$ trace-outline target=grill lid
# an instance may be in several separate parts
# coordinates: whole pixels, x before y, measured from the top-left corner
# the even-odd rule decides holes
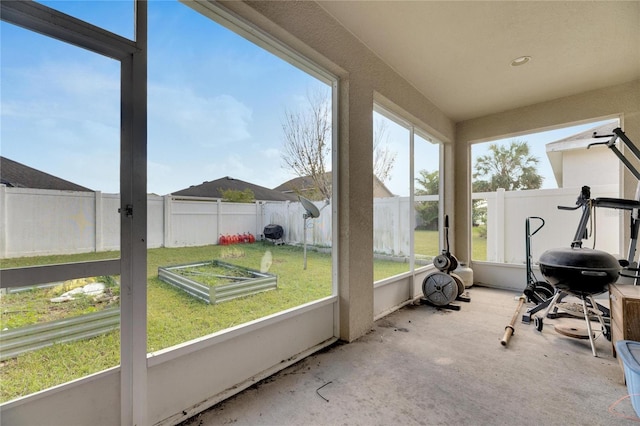
[[[619,271],[621,267],[617,259],[610,254],[606,252],[599,250],[587,248],[558,248],[545,251],[540,257],[539,264],[550,267],[561,268],[589,270],[612,270]]]

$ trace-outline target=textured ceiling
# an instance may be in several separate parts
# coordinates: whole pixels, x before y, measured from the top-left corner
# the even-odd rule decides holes
[[[453,120],[459,121],[634,80],[640,79],[640,1],[573,1],[567,2],[543,1],[318,1],[320,5],[384,61],[412,84]],[[532,56],[530,63],[517,67],[509,66],[513,59],[525,55]]]

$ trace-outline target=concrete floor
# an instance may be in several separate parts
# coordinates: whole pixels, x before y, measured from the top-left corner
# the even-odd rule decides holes
[[[427,306],[410,305],[378,321],[367,335],[349,344],[339,344],[307,358],[235,396],[186,421],[184,425],[521,425],[614,425],[635,424],[639,421],[632,407],[619,362],[612,355],[611,343],[601,335],[597,340],[598,357],[593,357],[588,341],[563,336],[554,331],[554,323],[571,324],[575,319],[546,319],[542,332],[536,331],[533,324],[523,324],[518,316],[515,334],[507,346],[502,346],[499,341],[517,306],[517,293],[474,286],[469,289],[471,303],[459,303],[461,311],[453,311]],[[533,305],[524,305],[521,314]],[[583,328],[583,320],[574,324]]]

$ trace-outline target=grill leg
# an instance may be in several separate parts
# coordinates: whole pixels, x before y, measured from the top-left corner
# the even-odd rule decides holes
[[[597,355],[591,324],[589,317],[589,314],[587,305],[586,301],[586,297],[581,297],[586,324],[593,355],[595,357],[597,357]]]

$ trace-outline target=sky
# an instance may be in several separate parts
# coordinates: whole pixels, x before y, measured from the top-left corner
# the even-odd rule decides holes
[[[169,1],[151,1],[149,5],[148,114],[148,192],[162,195],[226,176],[273,188],[296,176],[281,166],[280,151],[282,144],[282,123],[285,111],[298,109],[306,103],[307,94],[319,87],[329,90],[328,86],[180,3]],[[95,190],[111,193],[119,193],[119,62],[2,22],[0,26],[2,57],[1,80],[1,152],[3,156]],[[133,26],[122,28],[123,16],[132,15],[129,2],[84,2],[53,1],[46,4],[125,36],[132,37]]]
[[[178,2],[155,0],[149,2],[148,106],[148,192],[163,195],[226,176],[273,188],[296,176],[284,166],[281,159],[284,113],[306,107],[308,94],[320,88],[328,92],[328,86],[245,39]],[[119,62],[2,22],[0,26],[1,70],[0,117],[1,155],[13,160],[92,189],[108,193],[119,193]],[[133,38],[133,7],[130,1],[44,1],[47,5],[129,38]],[[389,149],[397,153],[392,176],[385,184],[396,195],[408,195],[409,167],[409,132],[390,122],[386,139]],[[543,187],[555,187],[543,145],[593,126],[585,125],[578,128],[519,137],[528,141],[541,162],[540,170],[545,178]],[[431,171],[438,167],[438,146],[417,138],[414,169]],[[483,153],[483,144],[473,147],[474,158]]]
[[[554,177],[552,168],[546,153],[546,144],[557,141],[593,128],[613,120],[605,120],[601,121],[596,121],[585,124],[577,125],[546,131],[532,133],[520,136],[500,139],[483,143],[476,144],[472,146],[472,160],[474,165],[476,160],[479,156],[488,154],[488,145],[495,144],[502,146],[509,145],[513,140],[522,141],[526,141],[529,145],[531,154],[539,160],[538,167],[538,172],[543,178],[542,189],[552,189],[558,187]],[[614,155],[612,152],[605,155]]]

